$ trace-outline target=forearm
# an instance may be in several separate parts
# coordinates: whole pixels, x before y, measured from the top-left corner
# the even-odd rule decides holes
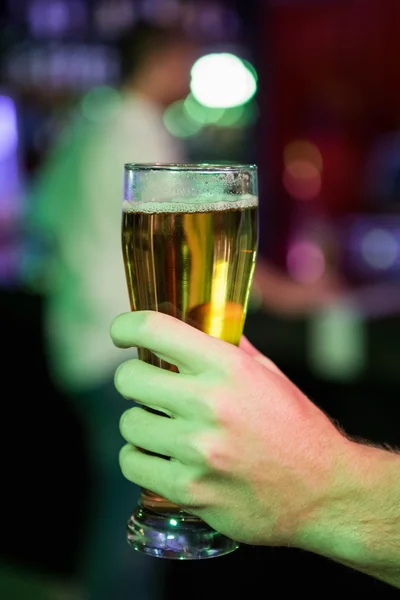
[[[344,467],[327,500],[311,514],[298,536],[298,545],[307,550],[320,554],[400,588],[400,456],[395,453],[350,442]]]

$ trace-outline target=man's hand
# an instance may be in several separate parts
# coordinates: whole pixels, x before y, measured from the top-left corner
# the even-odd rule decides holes
[[[123,396],[142,405],[125,411],[120,422],[121,433],[128,443],[121,449],[120,466],[126,478],[165,497],[202,518],[215,529],[238,541],[253,544],[278,545],[295,544],[301,530],[331,495],[341,474],[348,441],[319,409],[313,404],[280,372],[278,368],[245,340],[239,348],[209,336],[169,316],[155,312],[145,311],[121,315],[112,324],[111,335],[116,346],[124,348],[135,346],[146,348],[164,360],[178,367],[179,373],[162,370],[138,360],[130,360],[119,367],[115,377],[116,387]],[[152,408],[170,415],[169,419],[143,409]],[[172,458],[168,460],[141,452],[141,449]]]

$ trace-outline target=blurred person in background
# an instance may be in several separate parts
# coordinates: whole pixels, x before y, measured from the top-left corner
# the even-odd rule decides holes
[[[117,422],[126,405],[113,388],[114,370],[123,358],[109,341],[109,324],[116,314],[130,310],[121,250],[121,206],[124,162],[184,162],[180,147],[164,128],[162,118],[165,107],[189,94],[190,68],[197,57],[197,49],[184,33],[173,28],[164,28],[139,22],[132,30],[126,31],[118,43],[121,81],[119,91],[96,107],[94,116],[87,110],[69,125],[41,170],[32,192],[32,227],[52,243],[43,279],[45,302],[44,317],[45,337],[50,373],[56,386],[69,397],[85,429],[93,483],[87,530],[83,536],[82,563],[78,568],[88,600],[103,600],[133,598],[137,600],[155,600],[162,597],[163,563],[133,551],[126,542],[125,523],[138,499],[139,489],[135,489],[121,477],[116,456],[121,443]]]
[[[343,285],[336,273],[327,273],[315,282],[303,283],[293,280],[287,273],[276,267],[269,261],[260,255],[257,260],[251,294],[250,309],[260,308],[266,312],[285,318],[297,318],[308,317],[316,311],[333,304],[344,291]]]

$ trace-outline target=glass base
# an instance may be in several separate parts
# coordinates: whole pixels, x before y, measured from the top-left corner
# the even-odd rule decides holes
[[[133,549],[160,558],[184,560],[197,560],[218,557],[232,552],[238,548],[238,543],[215,531],[200,519],[184,513],[172,516],[163,515],[139,506],[128,521],[128,529],[127,538],[128,542]]]

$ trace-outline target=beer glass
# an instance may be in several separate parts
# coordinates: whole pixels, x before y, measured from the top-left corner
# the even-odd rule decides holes
[[[258,237],[258,215],[257,168],[253,165],[230,165],[126,164],[125,171],[122,228],[123,255],[131,309],[162,311],[182,320],[210,335],[238,346],[242,334],[255,262]],[[237,548],[237,543],[212,529],[200,519],[148,490],[142,489],[138,507],[128,521],[128,541],[134,549],[157,557],[181,559],[203,559],[227,554]],[[139,348],[138,355],[141,360],[164,369],[178,371],[176,367],[163,361],[147,350]]]

